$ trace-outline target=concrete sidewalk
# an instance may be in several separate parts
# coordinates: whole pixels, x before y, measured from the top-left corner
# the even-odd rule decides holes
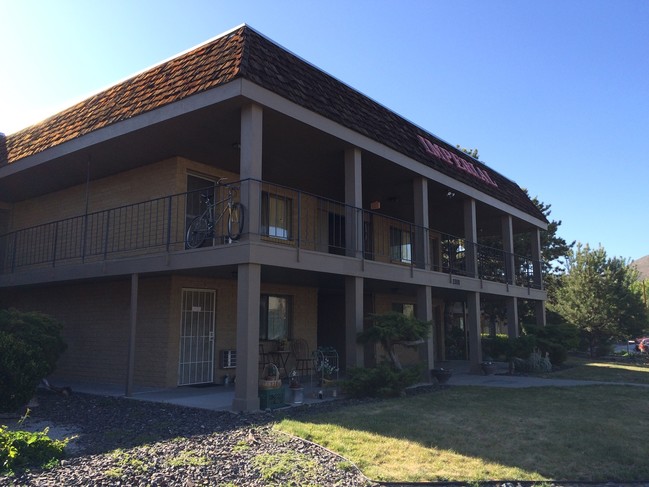
[[[545,387],[564,387],[594,385],[624,385],[619,383],[564,379],[551,379],[520,375],[508,375],[508,363],[497,363],[498,367],[495,375],[488,375],[471,373],[469,363],[465,361],[448,361],[438,366],[452,370],[453,374],[447,384],[451,386],[474,386],[512,388]],[[227,411],[231,410],[234,394],[234,386],[213,385],[195,387],[189,386],[157,389],[153,388],[136,388],[130,399],[173,404],[182,406],[206,409]],[[73,392],[117,397],[125,395],[125,386],[96,383],[58,380],[53,382],[58,386],[70,386]],[[304,404],[314,403],[336,399],[329,396],[324,399],[318,399],[319,387],[305,387],[304,396]],[[641,387],[649,387],[644,384],[626,384]],[[287,403],[289,399],[287,391],[286,396]]]

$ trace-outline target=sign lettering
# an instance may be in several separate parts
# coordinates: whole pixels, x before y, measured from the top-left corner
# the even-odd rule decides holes
[[[442,147],[419,135],[416,135],[427,153],[468,174],[494,187],[499,187],[490,176],[487,171],[471,163]]]

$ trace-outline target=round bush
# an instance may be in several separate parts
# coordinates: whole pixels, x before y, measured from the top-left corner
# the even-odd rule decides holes
[[[25,313],[14,309],[0,311],[0,412],[14,412],[26,404],[35,392],[39,382],[53,372],[59,357],[66,347],[60,335],[62,324],[51,317],[42,313],[32,312]]]

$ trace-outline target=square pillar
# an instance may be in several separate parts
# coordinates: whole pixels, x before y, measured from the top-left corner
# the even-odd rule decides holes
[[[130,316],[129,341],[128,348],[127,377],[125,392],[126,397],[131,397],[133,393],[133,387],[135,363],[136,336],[138,305],[139,281],[139,275],[135,273],[131,275],[131,283]]]
[[[364,350],[363,346],[358,344],[357,339],[358,334],[363,331],[363,293],[364,283],[363,278],[349,276],[345,278],[345,339],[346,367],[360,367],[364,366]]]
[[[504,255],[504,260],[506,276],[506,282],[509,284],[514,284],[515,280],[514,271],[515,267],[514,254],[513,225],[512,215],[504,215],[501,220],[502,236]]]
[[[542,260],[541,234],[541,230],[537,228],[533,231],[532,238],[531,237],[532,245],[533,273],[533,285],[539,289],[543,289]]]
[[[507,298],[506,302],[507,314],[506,313],[507,319],[508,337],[511,339],[519,338],[518,337],[520,333],[519,326],[518,303],[518,298],[514,297],[510,297],[512,298]]]
[[[477,227],[476,204],[475,200],[471,198],[464,201],[464,222],[465,244],[465,252],[466,272],[469,277],[477,277],[478,272],[477,257]]]
[[[422,177],[418,177],[413,180],[414,214],[414,221],[417,226],[415,230],[414,243],[414,257],[416,267],[425,269],[430,258],[429,241],[428,235],[429,223],[428,194],[428,183],[426,178]]]
[[[237,292],[237,325],[236,334],[237,372],[235,394],[232,407],[233,411],[259,411],[258,384],[259,338],[260,281],[261,269],[260,264],[239,264],[238,269]]]
[[[244,226],[243,233],[248,235],[248,238],[258,238],[260,230],[261,196],[262,164],[263,109],[259,105],[249,104],[241,108],[240,177],[242,181],[240,199],[245,211]]]
[[[354,257],[361,257],[363,249],[363,224],[362,208],[362,163],[361,150],[357,148],[350,148],[345,151],[344,157],[345,179],[345,202],[346,206],[345,217],[346,255]]]
[[[536,301],[535,306],[536,324],[539,326],[546,326],[547,323],[546,319],[545,306],[545,301]]]
[[[480,292],[467,292],[466,295],[468,314],[466,324],[469,336],[469,351],[470,369],[472,373],[480,373],[481,369],[480,363],[482,362],[481,337],[480,308]]]
[[[430,286],[417,286],[417,292],[416,309],[417,319],[431,323],[429,330],[429,334],[423,345],[419,346],[419,357],[425,368],[425,380],[431,381],[430,369],[434,368],[434,328],[433,317],[432,294]]]

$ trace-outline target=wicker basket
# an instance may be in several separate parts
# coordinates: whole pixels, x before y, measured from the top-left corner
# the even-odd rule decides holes
[[[259,389],[263,390],[276,389],[282,387],[282,382],[280,378],[279,370],[275,364],[270,363],[265,366],[263,371],[261,377],[258,382],[259,384]]]

